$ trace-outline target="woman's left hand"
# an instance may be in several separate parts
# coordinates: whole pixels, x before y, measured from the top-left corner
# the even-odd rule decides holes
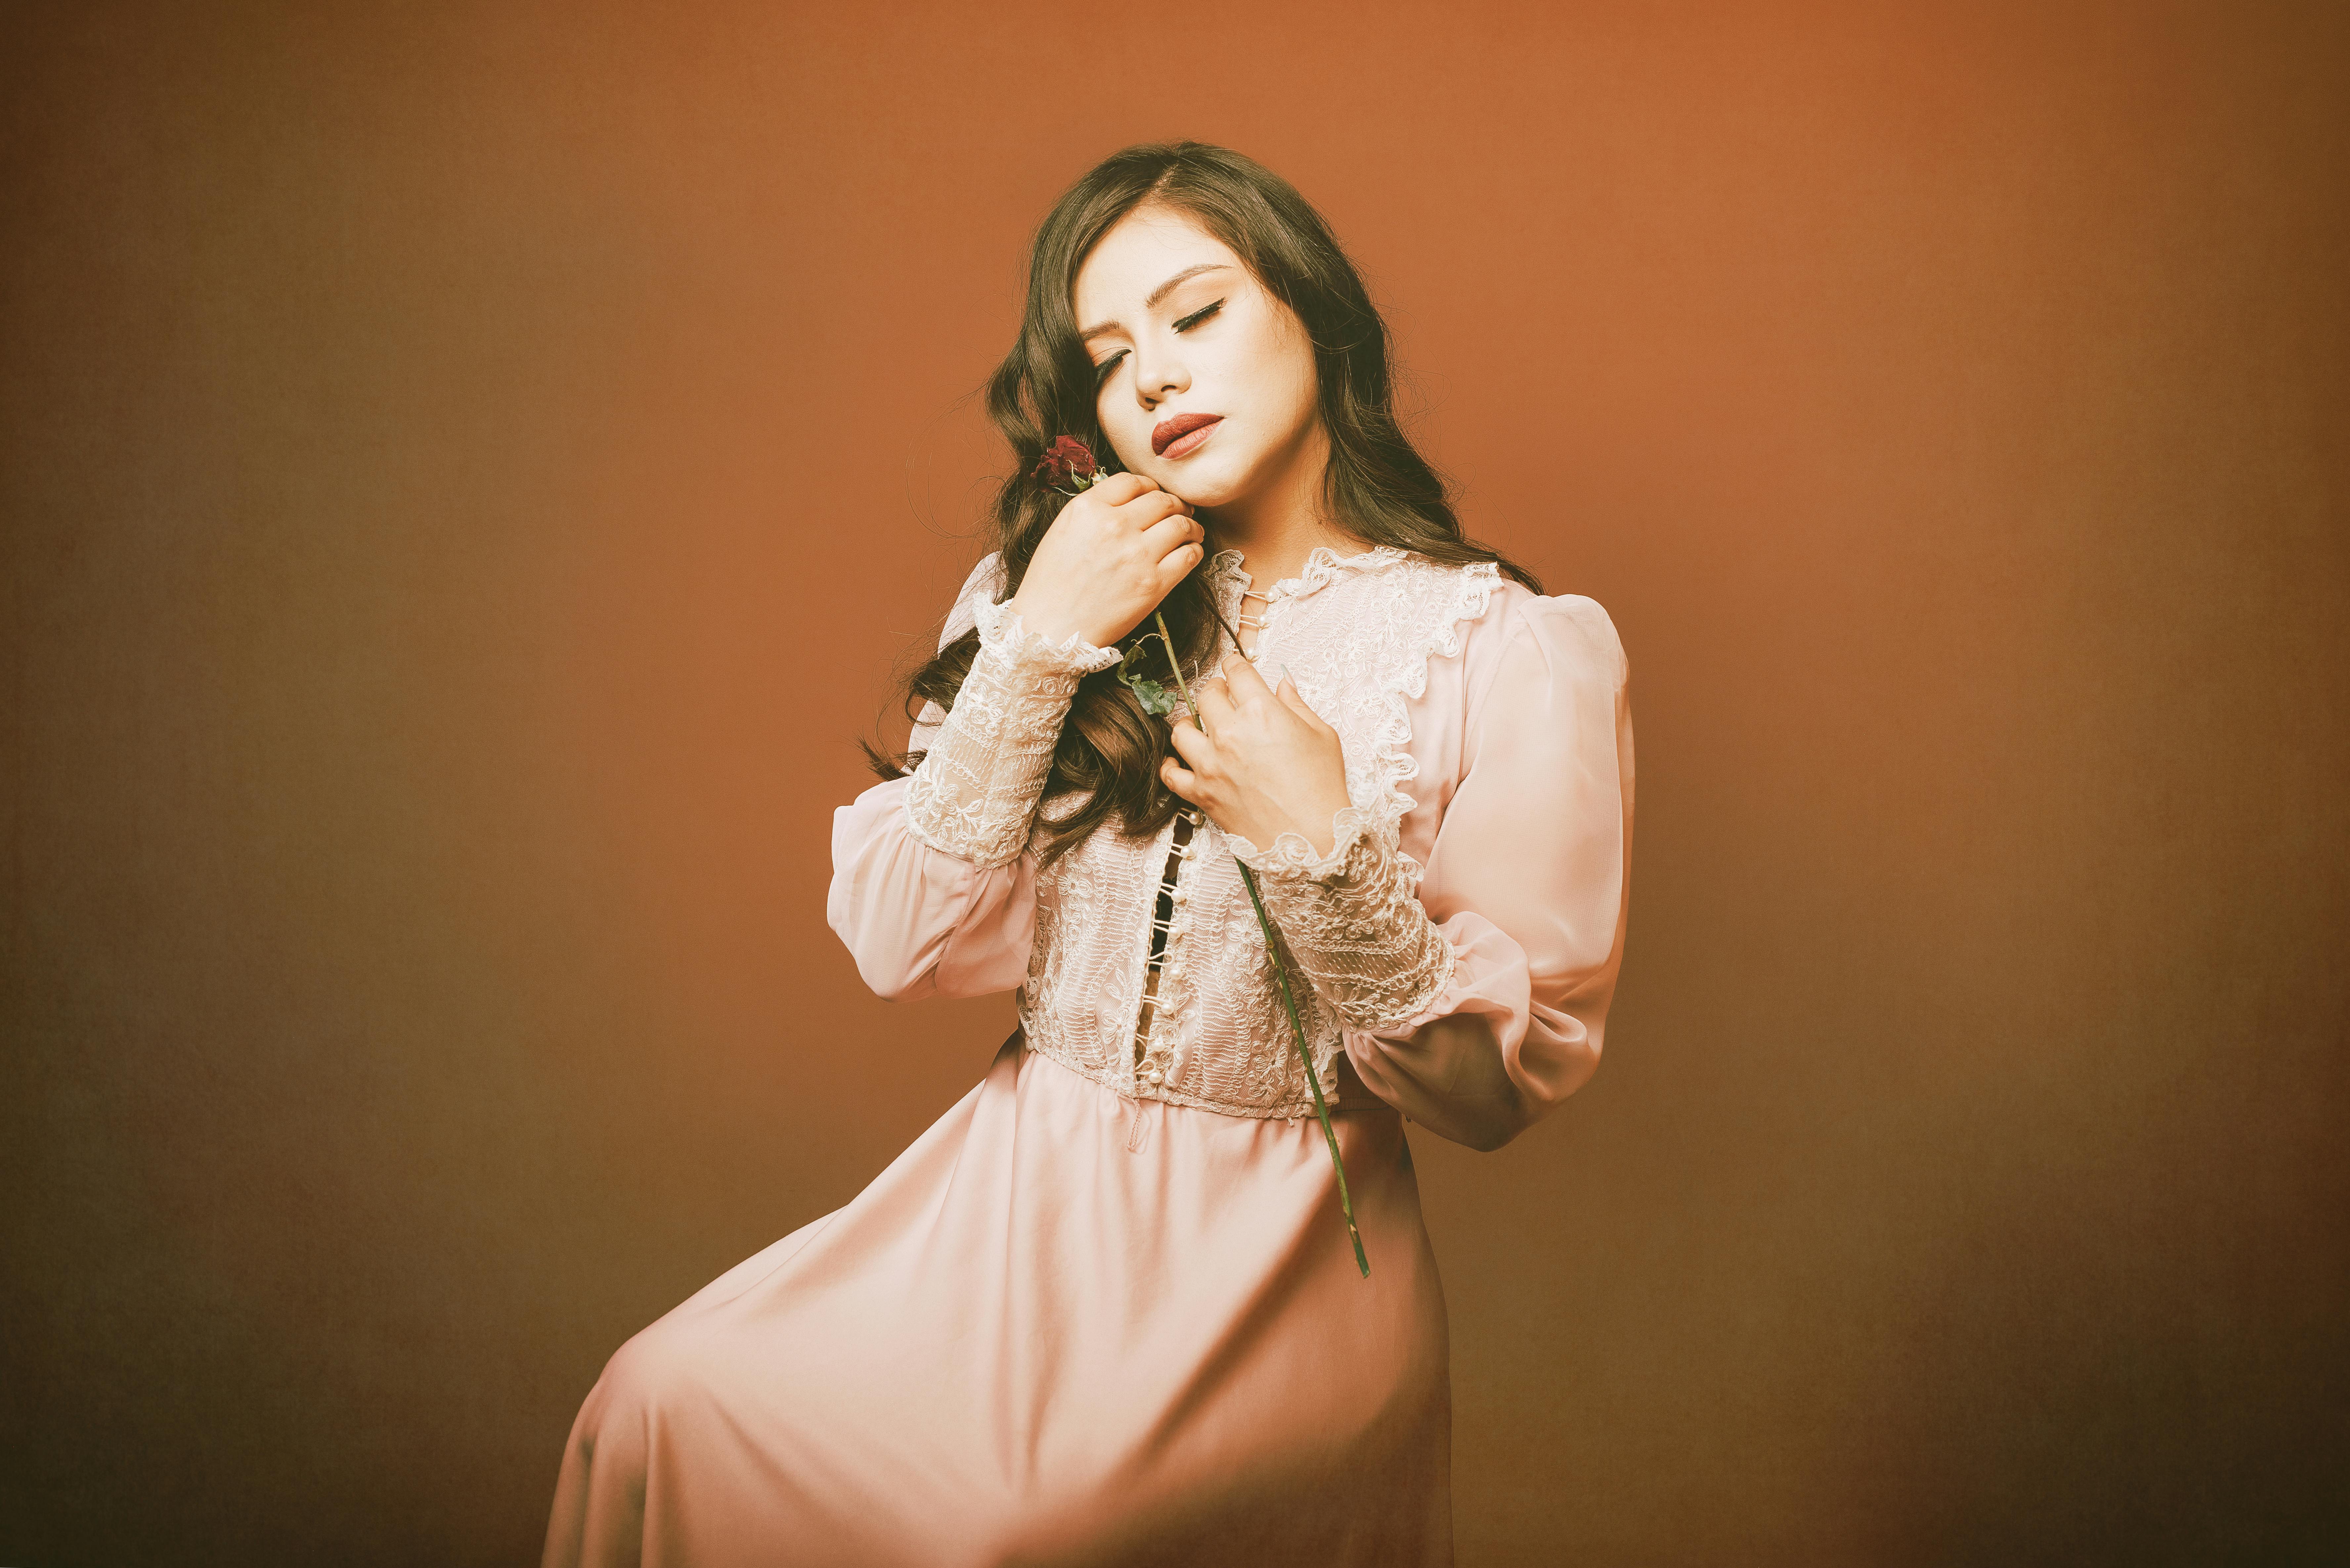
[[[1171,791],[1204,811],[1218,826],[1265,850],[1284,832],[1298,833],[1322,856],[1334,848],[1334,814],[1349,805],[1340,737],[1311,710],[1285,675],[1276,691],[1243,657],[1228,655],[1218,677],[1198,682],[1191,688],[1207,732],[1185,719],[1172,721],[1172,741],[1179,756],[1162,761],[1161,778]]]

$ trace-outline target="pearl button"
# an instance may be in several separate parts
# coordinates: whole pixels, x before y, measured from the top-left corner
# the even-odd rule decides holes
[[[1189,896],[1188,890],[1179,888],[1172,894],[1172,903],[1179,907],[1187,904]]]
[[[1154,1068],[1148,1074],[1148,1080],[1154,1087],[1162,1085],[1164,1081],[1164,1075],[1159,1069]]]

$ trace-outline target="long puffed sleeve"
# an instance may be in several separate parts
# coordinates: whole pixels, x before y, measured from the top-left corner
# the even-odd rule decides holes
[[[1422,711],[1433,752],[1458,749],[1453,768],[1424,755],[1419,784],[1437,822],[1416,899],[1402,891],[1393,856],[1350,810],[1339,813],[1333,853],[1317,858],[1295,836],[1248,860],[1258,867],[1269,907],[1304,971],[1346,1023],[1346,1052],[1367,1087],[1415,1121],[1471,1147],[1496,1148],[1556,1106],[1594,1073],[1620,961],[1627,919],[1633,801],[1633,751],[1626,657],[1607,612],[1587,597],[1514,596],[1498,607],[1501,624],[1482,629],[1487,651],[1451,686],[1433,681]]]
[[[1074,637],[1058,645],[1024,628],[1019,615],[1007,606],[981,601],[974,608],[981,646],[952,706],[931,737],[924,759],[910,778],[905,805],[911,830],[927,845],[984,867],[1003,864],[1024,854],[1063,722],[1083,676],[1118,662],[1117,650],[1095,649]]]
[[[1073,640],[1058,647],[1022,629],[1018,615],[993,602],[988,587],[998,577],[992,556],[974,571],[948,625],[944,641],[976,625],[982,644],[951,712],[926,708],[912,741],[926,754],[910,776],[878,784],[836,813],[827,920],[849,949],[866,982],[884,998],[967,997],[1014,989],[1024,977],[1035,925],[1035,859],[1024,848],[1058,731],[1079,679],[1118,656]]]

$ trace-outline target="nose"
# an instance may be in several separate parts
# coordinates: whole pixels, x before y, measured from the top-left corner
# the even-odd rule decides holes
[[[1190,379],[1188,366],[1179,348],[1172,341],[1135,349],[1137,362],[1134,384],[1139,403],[1147,410],[1189,389]]]

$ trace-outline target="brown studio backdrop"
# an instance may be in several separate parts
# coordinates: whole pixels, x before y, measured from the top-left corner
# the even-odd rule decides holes
[[[1066,181],[1117,145],[1185,133],[1243,148],[1293,178],[1335,221],[1397,327],[1419,436],[1461,487],[1471,529],[1610,608],[1630,650],[1641,774],[1629,953],[1599,1075],[1558,1117],[1491,1157],[1415,1140],[1453,1318],[1458,1535],[1463,1564],[2323,1561],[2350,1540],[2345,1340],[2345,34],[2336,6],[2112,5],[1047,8],[53,7],[21,16],[0,83],[6,643],[0,1562],[497,1563],[530,1560],[569,1417],[619,1342],[735,1260],[847,1199],[983,1072],[1008,1003],[883,1005],[822,924],[830,811],[864,784],[852,744],[961,579],[998,452],[972,393],[1010,339],[1026,232]]]

